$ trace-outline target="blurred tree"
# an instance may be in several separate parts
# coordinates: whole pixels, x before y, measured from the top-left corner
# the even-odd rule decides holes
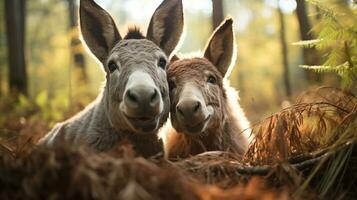
[[[296,14],[298,21],[300,29],[300,39],[303,40],[312,40],[313,36],[311,30],[311,26],[310,22],[308,18],[305,4],[305,0],[296,0],[297,6],[296,10]],[[303,50],[302,48],[303,54],[304,64],[307,65],[314,65],[319,64],[319,57],[315,48],[304,48]],[[320,75],[312,71],[306,70],[306,76],[307,80],[311,83],[316,83],[322,81],[319,79],[321,79]]]
[[[223,9],[223,4],[222,0],[212,0],[212,20],[213,30],[220,25],[224,18]]]
[[[6,61],[6,55],[4,55],[6,50],[5,47],[6,47],[5,42],[4,20],[5,16],[4,15],[0,15],[0,97],[2,96],[3,92],[3,80],[4,68]],[[4,13],[4,4],[2,3],[0,3],[0,13]]]
[[[76,3],[76,0],[66,0],[68,5],[69,23],[69,28],[71,39],[70,43],[71,47],[71,53],[73,57],[73,60],[75,68],[78,69],[79,73],[79,81],[87,82],[86,67],[85,57],[84,57],[80,39],[79,40],[78,21],[78,7]]]
[[[277,7],[279,21],[280,27],[280,40],[282,52],[282,56],[283,72],[283,77],[285,88],[285,93],[288,98],[292,95],[290,83],[289,76],[289,72],[288,55],[288,51],[286,39],[284,14],[283,13],[279,5]],[[282,0],[278,0],[278,2],[280,1]]]
[[[25,14],[26,0],[5,0],[5,16],[6,20],[7,40],[9,63],[9,82],[10,92],[14,94],[21,93],[27,95],[27,75],[26,71],[25,50]]]

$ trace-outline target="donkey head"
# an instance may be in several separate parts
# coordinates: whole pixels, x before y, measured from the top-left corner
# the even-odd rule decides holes
[[[195,135],[200,134],[208,130],[213,130],[217,128],[221,125],[225,115],[226,110],[224,110],[226,102],[226,95],[223,86],[223,79],[227,72],[232,61],[234,50],[234,40],[232,24],[233,19],[226,19],[215,31],[206,45],[204,56],[203,58],[198,58],[186,59],[175,61],[171,64],[168,70],[168,77],[170,90],[171,108],[171,120],[174,127],[177,131],[187,134]]]
[[[126,36],[122,38],[111,16],[103,9],[92,0],[81,0],[80,9],[80,22],[82,37],[92,53],[95,55],[102,64],[106,73],[106,84],[103,95],[105,102],[106,113],[112,126],[118,130],[127,131],[142,134],[155,132],[164,123],[168,116],[170,103],[168,95],[168,87],[166,75],[166,64],[170,55],[174,50],[179,41],[183,27],[183,17],[182,4],[181,0],[164,0],[162,4],[158,7],[153,15],[149,25],[146,38],[137,28],[130,29]]]

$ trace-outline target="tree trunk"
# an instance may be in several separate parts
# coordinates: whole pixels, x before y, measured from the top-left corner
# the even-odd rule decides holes
[[[289,72],[288,55],[288,51],[285,33],[285,24],[284,15],[281,10],[279,6],[278,6],[277,10],[278,10],[279,21],[280,25],[280,40],[282,52],[282,56],[283,72],[283,77],[285,88],[285,92],[287,97],[289,98],[291,95],[291,89],[289,77]]]
[[[78,73],[79,77],[78,76],[79,81],[83,82],[87,82],[86,67],[85,57],[84,57],[81,46],[81,42],[79,38],[78,25],[78,7],[76,3],[76,0],[67,0],[68,7],[69,21],[69,28],[71,39],[71,44],[70,42],[71,48],[71,55],[74,57],[72,58],[75,68],[75,70],[79,72]]]
[[[3,66],[2,62],[0,62],[0,97],[1,97],[3,93],[2,90],[2,78],[3,74],[2,76],[3,70],[2,68]]]
[[[303,40],[311,40],[314,38],[313,37],[310,31],[311,27],[310,22],[307,15],[305,4],[305,0],[296,0],[297,4],[296,13],[300,29],[300,39]],[[302,49],[303,53],[304,64],[307,65],[315,65],[319,64],[318,54],[317,53],[316,49],[312,48],[304,48]],[[311,83],[315,83],[320,82],[321,77],[320,76],[320,75],[310,70],[306,69],[306,76],[307,80]]]
[[[25,50],[25,12],[26,0],[5,0],[5,8],[6,28],[9,63],[9,81],[10,93],[16,94],[21,93],[27,96],[27,75],[26,71]]]
[[[223,20],[224,19],[223,12],[223,1],[221,0],[212,0],[212,20],[213,30],[219,26]]]

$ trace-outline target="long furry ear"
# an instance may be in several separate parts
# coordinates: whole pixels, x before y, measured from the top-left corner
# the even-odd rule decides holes
[[[91,51],[104,65],[110,51],[121,38],[117,28],[114,21],[110,15],[102,8],[92,0],[80,0],[80,22],[81,32],[84,40]]]
[[[179,42],[183,29],[183,11],[182,0],[164,0],[161,4],[156,10],[153,15],[150,22],[147,33],[147,38],[152,41],[160,47],[169,57]]]
[[[214,64],[221,73],[223,77],[224,77],[228,70],[232,62],[235,46],[234,42],[233,23],[233,18],[229,18],[224,21],[221,24],[214,32],[206,45],[204,53],[204,57]]]

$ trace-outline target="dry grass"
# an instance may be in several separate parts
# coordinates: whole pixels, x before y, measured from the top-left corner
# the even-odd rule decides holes
[[[304,94],[299,98],[297,103],[269,117],[254,127],[253,131],[256,137],[250,147],[245,159],[254,165],[269,165],[278,162],[284,161],[291,157],[325,148],[332,145],[339,137],[344,124],[351,124],[351,118],[357,115],[357,98],[351,94],[331,88],[329,89],[324,87]]]
[[[357,152],[356,148],[357,136],[357,98],[351,94],[331,88],[321,88],[303,95],[296,104],[277,113],[256,125],[253,130],[256,137],[244,158],[240,158],[226,152],[208,152],[180,161],[178,165],[192,173],[204,177],[205,183],[216,184],[224,188],[250,180],[250,176],[259,175],[270,181],[271,186],[287,188],[293,198],[309,198],[314,194],[322,198],[347,198],[357,195],[357,167]]]
[[[241,157],[225,152],[208,152],[172,163],[158,156],[147,160],[136,156],[129,143],[123,144],[109,152],[97,153],[83,147],[72,147],[64,145],[56,150],[39,149],[31,144],[36,135],[31,135],[31,130],[37,132],[43,126],[35,123],[22,129],[18,137],[11,133],[4,134],[0,140],[0,199],[158,199],[299,199],[334,198],[347,199],[357,196],[357,152],[356,148],[357,136],[357,97],[339,90],[328,88],[322,88],[305,94],[293,106],[286,108],[253,127],[256,138],[245,156]]]
[[[83,147],[77,148],[62,146],[62,147],[51,151],[37,148],[15,155],[2,151],[0,162],[0,199],[46,199],[140,199],[238,199],[287,199],[287,195],[281,194],[272,189],[268,189],[262,180],[258,179],[254,179],[247,184],[240,184],[228,190],[223,190],[216,186],[203,184],[197,179],[176,166],[164,160],[158,158],[150,160],[133,156],[134,154],[129,146],[122,146],[110,152],[102,153],[95,153],[90,150]]]

